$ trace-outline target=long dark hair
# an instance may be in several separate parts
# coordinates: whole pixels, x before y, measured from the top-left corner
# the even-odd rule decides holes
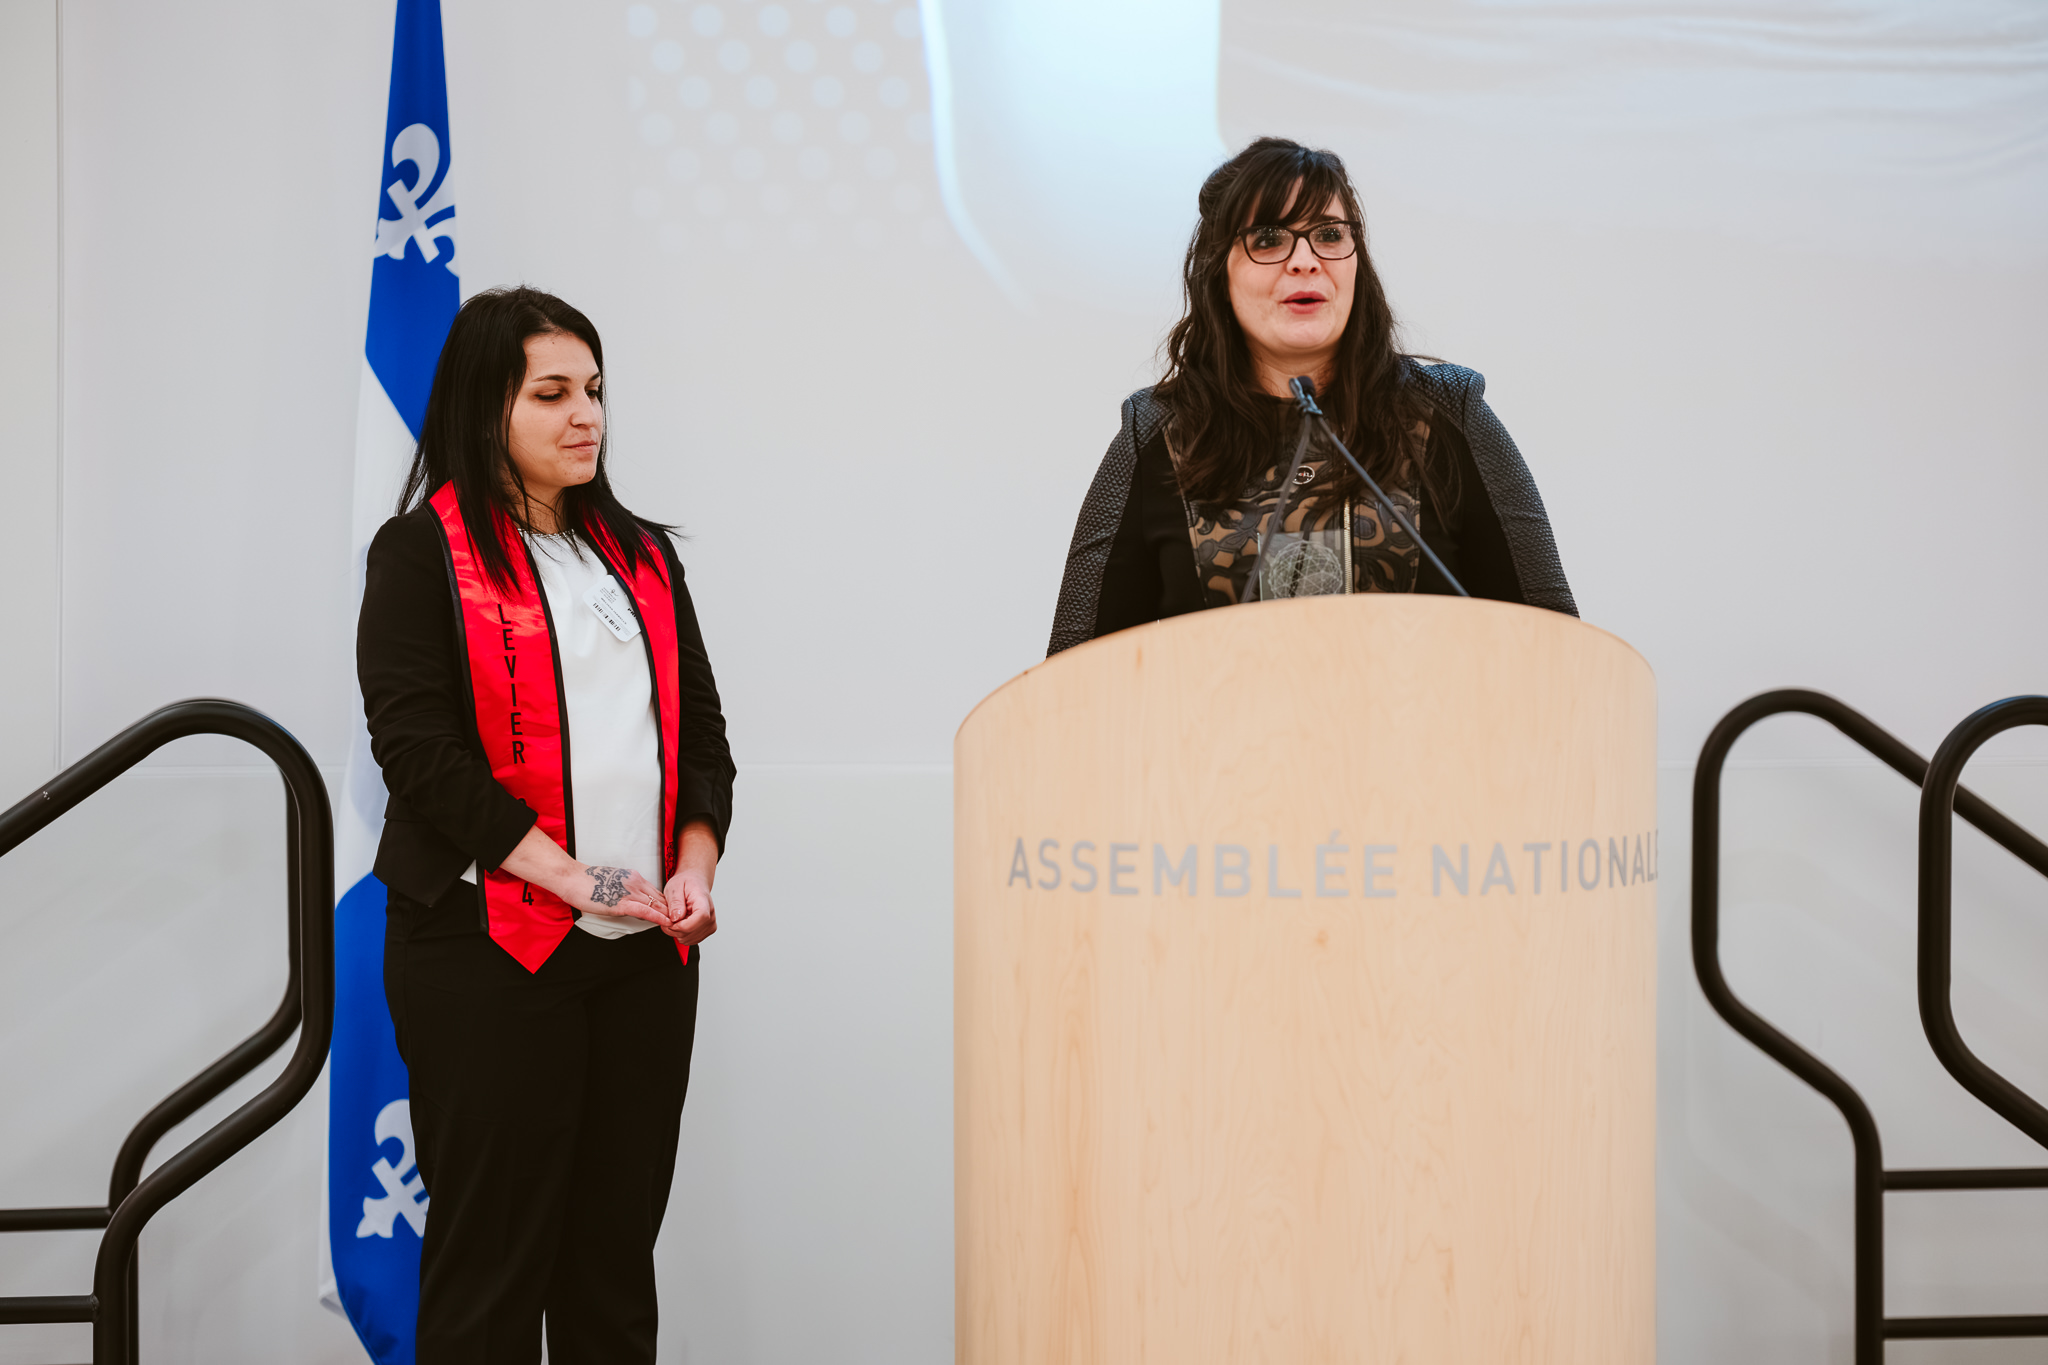
[[[1184,263],[1185,312],[1164,343],[1166,369],[1153,394],[1169,411],[1182,490],[1196,503],[1233,503],[1274,459],[1282,435],[1299,418],[1261,389],[1229,295],[1228,256],[1251,224],[1302,225],[1322,218],[1333,197],[1341,201],[1346,219],[1363,224],[1360,202],[1338,155],[1267,136],[1256,140],[1209,175],[1198,195],[1199,218]],[[1410,456],[1408,431],[1428,408],[1409,388],[1408,358],[1396,347],[1395,320],[1360,231],[1353,304],[1335,356],[1332,377],[1317,400],[1345,442],[1383,485],[1402,473]],[[1324,486],[1347,499],[1363,494],[1363,485],[1347,467]],[[1432,493],[1439,493],[1437,471],[1419,467],[1413,472]]]
[[[526,376],[525,342],[534,335],[569,334],[585,342],[602,375],[604,350],[596,329],[584,314],[552,294],[524,286],[479,292],[460,307],[440,354],[418,444],[398,505],[401,514],[423,503],[450,480],[484,572],[501,591],[512,592],[517,582],[513,565],[493,527],[500,516],[530,531],[532,500],[510,454],[508,441],[511,404]],[[629,574],[643,557],[660,558],[650,535],[670,529],[638,518],[623,507],[609,484],[605,459],[610,436],[608,419],[592,480],[563,490],[557,526],[596,548],[601,530],[624,557]],[[599,392],[608,416],[608,386]]]

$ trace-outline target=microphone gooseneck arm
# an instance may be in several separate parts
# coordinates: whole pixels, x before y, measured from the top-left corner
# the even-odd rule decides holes
[[[1298,473],[1305,459],[1310,435],[1309,423],[1304,421],[1292,460],[1281,482],[1276,505],[1259,523],[1255,534],[1256,558],[1253,570],[1247,581],[1245,601],[1264,599],[1262,580],[1268,561],[1267,556],[1270,546],[1268,530],[1275,539],[1283,533],[1286,507]]]
[[[1442,562],[1401,507],[1390,498],[1343,443],[1316,402],[1314,380],[1306,375],[1289,379],[1289,388],[1305,419],[1320,422],[1324,434],[1362,480],[1376,499],[1394,518],[1416,543],[1421,553],[1458,595],[1469,598],[1470,594]]]

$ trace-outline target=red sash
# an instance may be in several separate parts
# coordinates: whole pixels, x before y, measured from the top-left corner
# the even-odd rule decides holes
[[[511,595],[501,593],[484,573],[451,483],[443,485],[429,501],[440,519],[457,599],[478,735],[495,779],[538,814],[538,828],[574,854],[566,708],[551,620],[526,545],[510,518],[494,513],[494,528],[513,566],[517,585]],[[629,577],[616,546],[599,528],[598,551],[607,568],[627,590],[638,617],[654,686],[662,775],[662,883],[675,873],[675,823],[678,788],[679,658],[674,599],[664,563],[652,544]],[[489,936],[532,973],[537,971],[572,929],[577,912],[557,895],[496,869],[480,875]],[[684,962],[689,961],[689,947],[678,944]]]

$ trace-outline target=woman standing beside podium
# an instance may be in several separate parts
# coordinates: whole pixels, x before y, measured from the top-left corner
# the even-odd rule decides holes
[[[1048,654],[1123,628],[1184,613],[1264,598],[1343,592],[1452,592],[1415,543],[1318,432],[1304,433],[1288,379],[1312,377],[1333,427],[1470,594],[1577,614],[1540,497],[1516,447],[1484,401],[1484,378],[1454,365],[1425,362],[1396,350],[1394,318],[1365,247],[1359,198],[1336,154],[1264,137],[1212,172],[1199,193],[1199,221],[1184,264],[1185,314],[1168,336],[1166,376],[1124,401],[1121,424],[1085,499],[1070,546]]]
[[[679,561],[665,531],[622,507],[606,480],[602,346],[588,318],[558,298],[526,288],[481,293],[462,306],[443,347],[401,513],[381,529],[369,549],[357,659],[371,742],[391,797],[374,871],[389,889],[384,982],[399,1051],[409,1071],[417,1159],[431,1203],[422,1251],[418,1365],[538,1362],[543,1324],[554,1361],[653,1362],[658,1314],[652,1252],[672,1183],[698,1003],[699,943],[716,929],[710,886],[730,816],[733,773],[718,698]]]

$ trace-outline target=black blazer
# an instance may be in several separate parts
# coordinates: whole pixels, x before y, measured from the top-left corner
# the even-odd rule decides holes
[[[535,812],[496,781],[484,756],[468,691],[455,595],[437,514],[428,505],[387,521],[370,544],[357,640],[357,665],[373,752],[389,793],[384,827],[373,870],[389,889],[422,904],[433,904],[473,860],[485,870],[497,868],[538,818]],[[680,660],[680,716],[662,718],[679,735],[679,786],[674,837],[694,819],[710,822],[722,850],[730,819],[734,774],[717,690],[679,560],[667,535],[655,531],[673,585]]]
[[[1484,399],[1485,377],[1461,366],[1407,357],[1408,378],[1442,421],[1432,421],[1432,440],[1458,438],[1454,454],[1463,473],[1461,502],[1472,502],[1471,508],[1438,509],[1437,526],[1457,526],[1465,581],[1470,590],[1577,616],[1541,496],[1517,447]],[[1111,442],[1081,508],[1070,545],[1047,652],[1049,656],[1117,627],[1172,614],[1164,600],[1149,603],[1141,583],[1136,597],[1108,606],[1111,620],[1103,620],[1105,576],[1128,522],[1132,492],[1140,489],[1139,457],[1163,427],[1169,414],[1146,387],[1124,400],[1120,430]],[[1126,536],[1122,563],[1145,575],[1142,535],[1135,555]],[[1172,493],[1164,508],[1170,517],[1179,489],[1153,475],[1143,487]],[[1190,548],[1169,573],[1182,588],[1194,580],[1180,571],[1194,562]],[[1162,529],[1159,550],[1168,548]]]

